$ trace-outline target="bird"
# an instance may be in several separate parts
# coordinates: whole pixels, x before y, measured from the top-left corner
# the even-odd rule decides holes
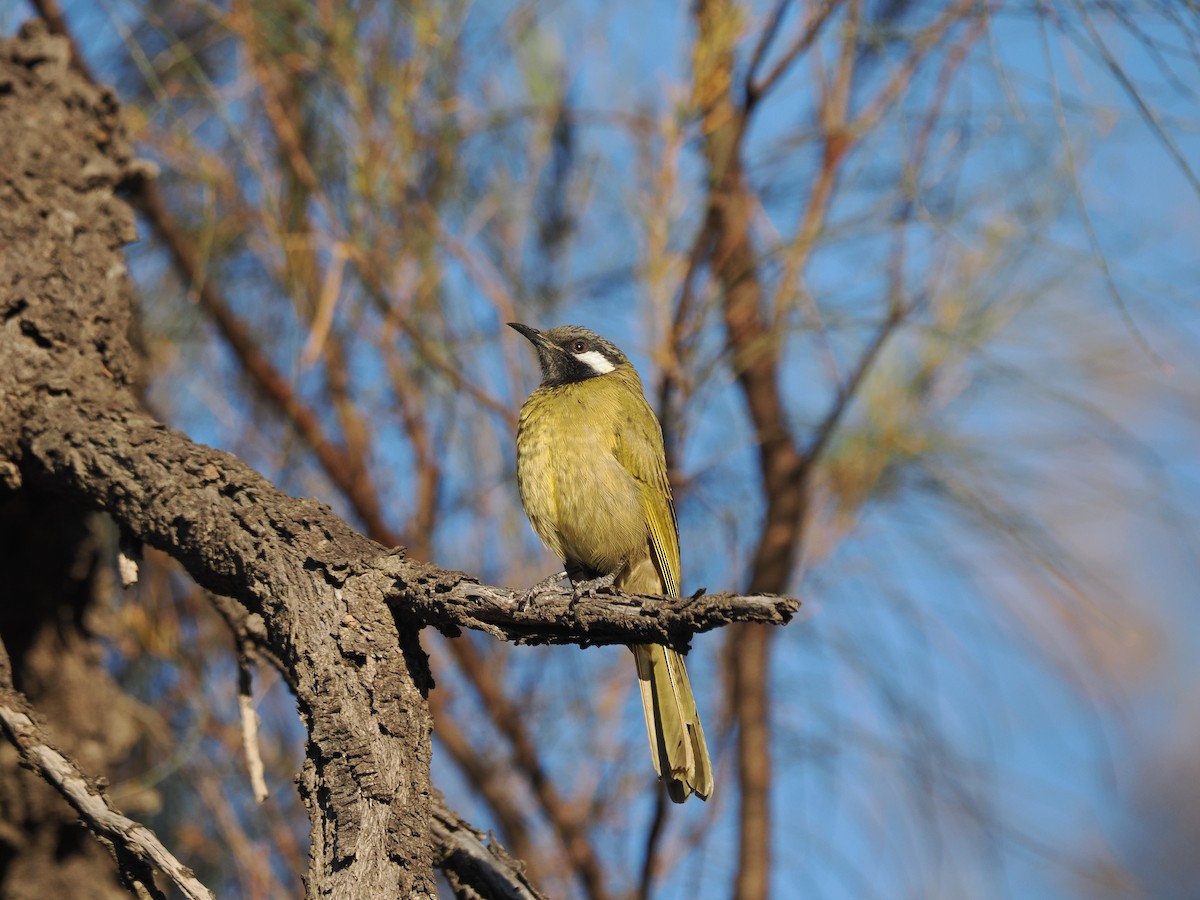
[[[524,324],[507,323],[534,345],[543,379],[521,407],[516,437],[518,486],[522,504],[536,535],[561,560],[576,591],[608,584],[624,592],[680,596],[680,557],[678,527],[667,472],[661,426],[644,395],[642,383],[632,363],[612,342],[581,326],[563,325],[542,331]],[[713,772],[685,663],[678,651],[660,644],[632,645],[653,764],[672,801],[682,803],[692,794],[706,800],[713,792]]]

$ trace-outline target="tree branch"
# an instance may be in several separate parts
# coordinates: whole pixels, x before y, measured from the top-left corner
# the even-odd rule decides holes
[[[124,532],[174,556],[202,587],[230,596],[261,615],[271,649],[290,673],[309,740],[299,786],[312,824],[307,884],[310,895],[434,897],[429,809],[430,720],[424,696],[432,686],[415,628],[401,628],[381,597],[339,592],[319,571],[307,569],[312,549],[319,549],[326,565],[382,551],[320,505],[287,498],[232,457],[192,443],[143,414],[133,397],[138,356],[130,344],[131,291],[120,247],[137,237],[131,210],[113,194],[138,171],[111,93],[88,85],[68,68],[66,43],[35,23],[14,40],[0,43],[0,80],[7,90],[0,111],[0,170],[10,174],[4,183],[5,275],[0,290],[0,469],[9,488],[38,485],[82,506],[107,511]]]
[[[527,598],[523,592],[481,583],[461,573],[421,566],[394,554],[371,564],[378,572],[395,577],[396,591],[389,599],[398,614],[412,616],[453,636],[459,628],[471,628],[517,644],[576,644],[582,647],[634,643],[661,643],[685,650],[692,635],[736,622],[780,625],[788,623],[801,603],[793,598],[767,594],[743,595],[728,593],[680,598],[627,594],[607,589],[576,596],[570,588],[543,589]]]
[[[491,838],[485,845],[483,833],[472,827],[446,806],[438,797],[433,806],[432,829],[438,852],[435,862],[446,874],[457,897],[485,897],[494,900],[543,900],[543,896],[527,880],[518,861],[514,860]]]
[[[173,855],[151,830],[115,810],[92,779],[84,775],[73,761],[51,744],[35,721],[27,699],[13,688],[9,661],[5,648],[0,644],[0,728],[20,754],[23,764],[53,787],[79,815],[90,831],[110,842],[123,879],[139,886],[152,896],[161,896],[154,883],[151,865],[173,881],[188,900],[212,900],[214,894],[196,878],[193,872]]]
[[[594,645],[658,642],[684,648],[691,635],[738,621],[784,625],[800,605],[795,599],[765,595],[723,594],[677,599],[602,591],[578,598],[568,587],[542,590],[523,606],[524,592],[482,584],[467,575],[408,559],[402,549],[389,550],[357,533],[323,504],[288,496],[230,454],[195,444],[149,417],[115,394],[96,400],[75,391],[68,397],[47,397],[25,422],[28,472],[109,513],[129,533],[177,558],[202,587],[240,600],[247,608],[279,607],[282,593],[297,588],[277,567],[289,555],[308,578],[359,598],[377,598],[410,624],[434,626],[452,635],[467,627],[513,642]],[[269,554],[286,543],[290,552],[271,563]]]
[[[480,891],[490,887],[493,893],[482,892],[481,896],[538,898],[542,896],[525,876],[526,853],[520,852],[515,860],[491,833],[485,846],[482,841],[482,834],[449,808],[440,792],[435,791],[432,802],[432,829],[435,865],[443,869],[451,883]],[[261,618],[230,598],[210,593],[209,597],[234,634],[239,650],[256,657],[261,656],[289,680],[292,675],[270,649]],[[436,730],[443,745],[457,740],[466,743],[453,719],[443,718]],[[515,827],[509,826],[517,839],[510,842],[519,850],[518,841],[531,853],[533,848],[522,822],[517,822]],[[469,764],[477,762],[480,757],[469,749],[461,754]],[[487,798],[494,809],[505,810],[503,801]],[[485,784],[499,784],[490,772],[481,781]],[[431,704],[445,693],[440,691],[430,695]],[[460,755],[452,745],[451,752],[458,759]],[[295,684],[289,682],[294,693]]]

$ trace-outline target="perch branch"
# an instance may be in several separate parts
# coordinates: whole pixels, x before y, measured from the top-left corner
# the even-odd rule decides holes
[[[465,628],[483,631],[499,639],[522,644],[576,644],[583,646],[640,643],[657,643],[686,648],[690,636],[736,622],[779,625],[786,624],[801,605],[797,599],[769,594],[745,595],[726,593],[679,598],[626,594],[606,589],[586,595],[577,595],[569,588],[544,589],[529,597],[518,591],[479,583],[459,573],[435,570],[438,581],[421,585],[417,591],[405,590],[397,598],[398,612],[404,612],[444,631]],[[379,562],[379,569],[390,570],[392,562]],[[405,561],[404,566],[411,571],[414,564]]]

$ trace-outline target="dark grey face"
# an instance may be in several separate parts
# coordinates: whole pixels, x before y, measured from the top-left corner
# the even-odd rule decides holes
[[[607,374],[628,361],[624,354],[608,340],[583,327],[570,325],[559,326],[543,332],[518,323],[508,324],[529,339],[537,351],[545,385],[552,386],[572,383]]]

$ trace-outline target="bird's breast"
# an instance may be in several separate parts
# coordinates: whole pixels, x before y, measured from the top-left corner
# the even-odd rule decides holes
[[[610,417],[600,415],[587,391],[580,391],[576,385],[565,388],[540,388],[523,405],[518,430],[518,480],[522,503],[535,531],[550,550],[567,563],[578,563],[601,575],[612,573],[645,548],[648,530],[639,485],[614,454],[615,424]]]

